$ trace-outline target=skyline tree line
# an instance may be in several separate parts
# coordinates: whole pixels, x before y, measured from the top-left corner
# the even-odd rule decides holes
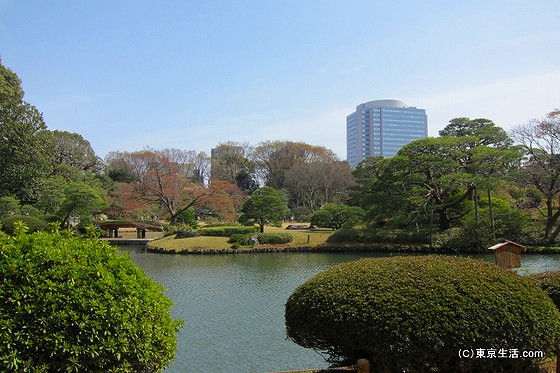
[[[112,151],[102,160],[95,154],[88,141],[76,133],[48,130],[39,111],[24,100],[24,93],[17,75],[2,65],[0,71],[0,218],[20,214],[67,223],[76,216],[84,223],[104,214],[111,218],[165,218],[173,224],[200,219],[216,221],[236,221],[244,202],[260,187],[266,186],[286,193],[289,215],[299,220],[309,220],[316,211],[329,203],[361,207],[366,213],[362,226],[370,230],[393,229],[421,232],[431,240],[435,238],[452,243],[475,237],[478,245],[492,239],[507,238],[528,242],[554,243],[560,233],[560,111],[553,111],[545,117],[514,128],[509,134],[488,119],[455,118],[435,137],[420,139],[405,146],[392,158],[368,157],[353,170],[331,150],[325,147],[290,141],[264,141],[254,146],[247,143],[226,142],[217,144],[211,156],[199,151],[175,149],[146,149],[132,152]]]

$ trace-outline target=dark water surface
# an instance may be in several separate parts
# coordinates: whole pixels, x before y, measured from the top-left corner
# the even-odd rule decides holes
[[[315,368],[324,368],[329,366],[320,355],[311,350],[305,349],[286,339],[284,320],[284,306],[287,299],[297,286],[316,274],[336,264],[361,258],[387,256],[391,254],[288,253],[221,255],[166,255],[146,252],[143,246],[122,246],[121,251],[129,253],[134,261],[148,275],[167,289],[166,294],[174,301],[173,316],[184,321],[185,325],[178,335],[178,343],[175,362],[167,369],[166,373],[182,372],[193,373],[259,373],[280,370]],[[521,274],[560,270],[560,255],[524,255],[522,259],[523,268],[519,270]],[[492,255],[477,255],[474,257],[493,262]]]

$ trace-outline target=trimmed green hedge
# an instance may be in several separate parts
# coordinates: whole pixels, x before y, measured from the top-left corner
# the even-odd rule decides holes
[[[528,277],[531,279],[548,294],[558,308],[560,309],[560,271],[550,271],[542,273],[529,275]]]
[[[37,217],[24,215],[13,215],[7,218],[6,218],[1,221],[1,230],[10,235],[14,233],[14,223],[18,221],[22,221],[29,228],[29,232],[33,232],[45,230],[49,224],[47,222]]]
[[[534,361],[523,359],[459,359],[459,350],[475,351],[479,349],[517,349],[521,351],[542,351],[548,356],[553,356],[558,350],[560,338],[560,313],[548,296],[529,279],[501,269],[492,264],[468,258],[441,256],[417,256],[368,259],[338,265],[314,277],[296,289],[287,301],[285,314],[288,337],[300,345],[328,353],[332,360],[343,359],[368,358],[374,365],[372,371],[396,372],[407,371],[441,372],[462,371],[493,371],[526,372],[536,367]]]
[[[199,230],[200,234],[204,236],[210,236],[229,237],[234,234],[250,234],[255,233],[259,230],[253,226],[223,226],[221,227],[203,228]]]
[[[251,244],[250,237],[251,239],[251,235],[243,234],[234,234],[229,237],[229,238],[227,242],[231,244],[239,246],[240,245],[247,245]]]
[[[0,239],[0,371],[60,372],[65,371],[98,372],[160,372],[172,361],[176,346],[176,334],[182,323],[171,318],[170,311],[172,303],[163,293],[163,288],[148,277],[126,256],[119,254],[117,249],[102,241],[77,238],[39,232],[29,235],[22,235]]]
[[[289,243],[293,241],[293,235],[289,233],[259,233],[257,236],[260,245],[261,244],[284,244]]]
[[[184,230],[180,230],[176,232],[175,235],[174,239],[190,238],[197,237],[201,235],[200,232],[196,231]]]
[[[286,233],[260,233],[256,234],[259,244],[285,244],[293,241],[293,235]],[[255,235],[249,234],[234,234],[230,236],[227,242],[231,244],[238,245],[253,245],[254,243],[250,238]]]

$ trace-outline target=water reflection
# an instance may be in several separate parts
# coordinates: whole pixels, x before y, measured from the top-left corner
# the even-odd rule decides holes
[[[176,360],[165,372],[222,372],[245,373],[295,369],[328,367],[321,356],[311,350],[305,349],[285,339],[284,314],[284,303],[297,286],[316,274],[336,264],[366,257],[376,257],[392,255],[376,253],[367,254],[313,253],[213,255],[166,255],[146,252],[143,247],[123,246],[122,251],[128,252],[136,263],[151,277],[167,289],[167,295],[174,301],[173,316],[185,320],[185,327],[179,333]],[[560,270],[560,256],[546,255],[524,255],[522,259],[523,268],[518,271],[522,274],[541,272],[549,270]],[[476,254],[471,257],[493,262],[493,256]]]

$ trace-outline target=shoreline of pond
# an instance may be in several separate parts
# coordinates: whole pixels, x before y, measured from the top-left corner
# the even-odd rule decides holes
[[[213,371],[223,371],[223,360],[230,362],[230,371],[245,372],[264,372],[289,371],[307,368],[313,373],[327,367],[325,360],[316,353],[286,340],[284,317],[284,304],[295,288],[317,274],[335,265],[363,258],[389,257],[390,253],[290,253],[243,255],[166,255],[147,252],[144,245],[135,247],[128,245],[121,248],[122,252],[129,255],[145,273],[166,288],[166,293],[175,305],[173,309],[175,317],[188,321],[188,326],[179,333],[177,347],[176,360],[165,372],[170,373]],[[524,255],[522,274],[538,273],[560,270],[560,255]],[[474,254],[477,259],[494,262],[490,254]],[[223,351],[222,359],[215,360],[215,350]],[[412,255],[396,253],[392,255]]]
[[[279,247],[271,246],[242,249],[221,248],[217,249],[213,248],[168,249],[152,245],[148,241],[146,244],[146,251],[153,253],[168,254],[193,255],[220,255],[243,254],[276,253],[371,253],[375,252],[398,253],[423,254],[478,254],[491,253],[487,250],[482,250],[462,251],[446,248],[431,248],[427,245],[385,244],[350,244],[307,246]],[[523,254],[560,254],[560,247],[525,247],[521,250]]]

